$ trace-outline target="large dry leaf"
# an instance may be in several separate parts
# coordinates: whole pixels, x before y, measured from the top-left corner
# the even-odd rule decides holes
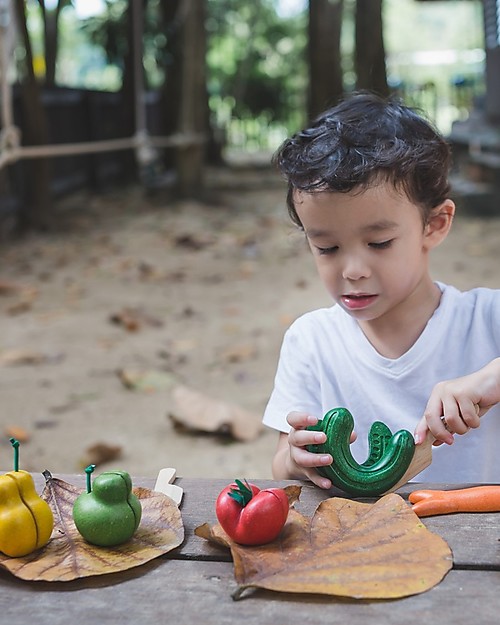
[[[232,542],[218,525],[211,528],[207,525],[197,528],[196,534],[230,547],[234,562],[235,577],[239,587],[234,596],[238,598],[246,588],[255,587],[284,592],[325,594],[362,599],[394,599],[424,592],[439,583],[452,566],[452,554],[446,542],[428,530],[399,495],[391,494],[383,497],[372,505],[341,498],[330,498],[319,505],[311,520],[292,509],[285,527],[277,541],[261,547],[244,547]]]
[[[51,539],[46,547],[25,557],[19,558],[9,558],[0,553],[0,565],[18,577],[27,580],[42,581],[68,581],[80,578],[122,571],[141,565],[170,551],[180,545],[184,538],[184,530],[180,512],[176,504],[168,497],[145,488],[134,488],[133,491],[141,501],[142,509],[141,523],[131,540],[120,546],[107,548],[91,545],[82,538],[75,526],[72,517],[72,510],[75,499],[83,491],[62,480],[50,477],[41,496],[49,503],[54,515],[55,525]]]
[[[173,412],[170,416],[174,422],[184,428],[206,432],[229,434],[238,440],[249,441],[256,438],[262,427],[261,418],[237,405],[213,398],[187,386],[179,385],[174,388],[172,395],[175,404]]]

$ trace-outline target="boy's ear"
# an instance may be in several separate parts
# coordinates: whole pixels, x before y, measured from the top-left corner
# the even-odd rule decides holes
[[[430,249],[440,244],[447,236],[451,226],[455,212],[455,205],[453,201],[447,198],[445,201],[433,210],[426,225],[424,234],[425,236],[426,247]]]

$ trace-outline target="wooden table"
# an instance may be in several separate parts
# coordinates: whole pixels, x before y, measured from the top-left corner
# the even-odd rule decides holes
[[[236,603],[231,597],[236,585],[229,551],[212,545],[194,535],[194,528],[205,522],[215,523],[214,501],[228,480],[179,479],[175,482],[185,490],[181,509],[187,537],[178,549],[143,566],[126,572],[63,583],[26,582],[0,570],[0,623],[12,625],[81,625],[132,624],[219,625],[236,623],[286,625],[303,624],[355,625],[359,623],[407,625],[412,624],[494,625],[500,620],[500,513],[460,514],[422,519],[428,528],[443,537],[453,551],[454,565],[443,581],[430,591],[404,599],[388,601],[358,601],[330,597],[273,593],[258,589]],[[339,492],[326,493],[308,483],[304,482],[298,510],[310,516],[320,501]],[[446,488],[446,485],[413,485],[398,490],[404,498],[415,488]],[[78,486],[84,487],[85,476],[58,476]],[[136,479],[133,484],[154,488],[154,479]],[[259,487],[283,486],[288,483],[257,480]],[[35,482],[40,491],[44,479],[40,476]]]

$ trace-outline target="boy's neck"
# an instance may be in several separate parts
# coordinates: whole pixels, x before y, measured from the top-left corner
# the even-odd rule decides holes
[[[416,342],[424,330],[428,322],[439,305],[441,298],[441,292],[438,286],[430,280],[430,284],[422,285],[415,297],[407,300],[398,307],[382,317],[372,321],[360,321],[359,325],[368,340],[381,356],[392,359],[397,359],[407,352]]]

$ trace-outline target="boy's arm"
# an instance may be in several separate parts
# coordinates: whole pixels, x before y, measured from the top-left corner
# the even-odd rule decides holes
[[[306,445],[325,443],[326,435],[322,432],[317,432],[306,430],[307,426],[316,424],[318,419],[305,413],[293,412],[288,415],[287,420],[291,428],[289,435],[280,431],[278,443],[272,465],[274,479],[308,479],[319,487],[327,489],[333,485],[329,479],[321,476],[314,467],[332,464],[332,457],[328,454],[317,454],[307,451]]]
[[[417,444],[424,440],[429,429],[437,440],[452,445],[454,434],[465,434],[471,428],[477,428],[480,424],[480,418],[492,407],[500,402],[500,358],[496,358],[477,372],[458,378],[438,383],[434,388],[428,401],[423,417],[415,429],[415,440]]]

